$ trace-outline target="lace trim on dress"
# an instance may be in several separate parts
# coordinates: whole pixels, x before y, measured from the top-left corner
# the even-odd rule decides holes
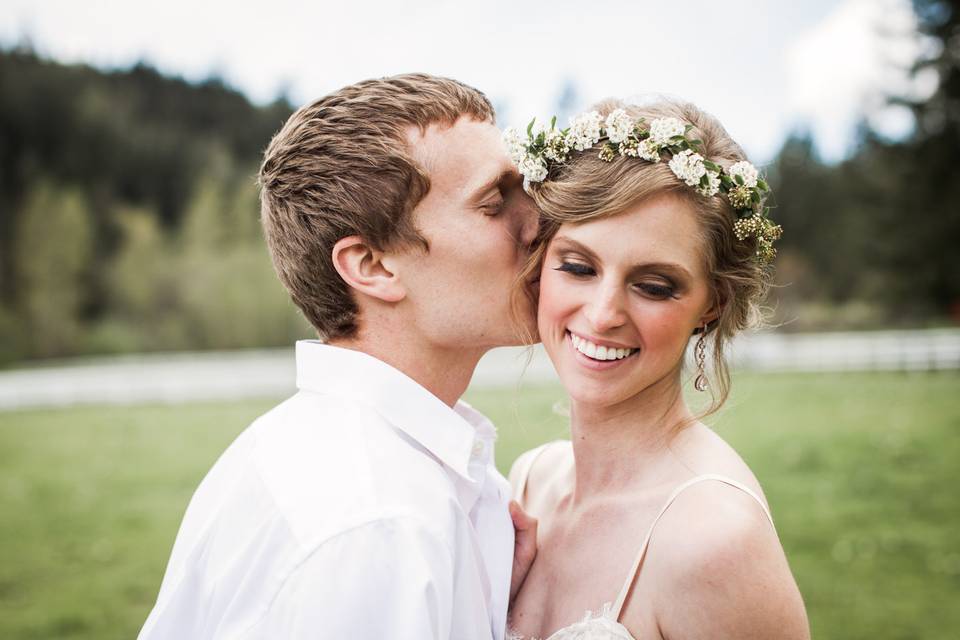
[[[616,620],[612,602],[606,602],[597,613],[587,611],[582,621],[557,630],[545,640],[636,640],[621,623]],[[536,638],[525,638],[508,627],[505,640],[540,640]]]

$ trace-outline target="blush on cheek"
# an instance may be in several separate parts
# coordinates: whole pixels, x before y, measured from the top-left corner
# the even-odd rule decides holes
[[[544,269],[542,273],[539,288],[537,312],[537,323],[541,338],[545,347],[549,349],[551,341],[559,343],[564,339],[566,326],[571,316],[575,313],[577,306],[576,298],[571,291],[564,291],[566,289],[556,276],[556,272]]]
[[[552,273],[546,273],[544,269],[541,275],[538,287],[538,315],[545,315],[554,311],[557,304],[563,299],[558,290],[563,288],[558,285]]]
[[[689,312],[681,312],[675,309],[667,309],[664,305],[658,308],[648,309],[646,313],[642,313],[637,321],[639,331],[644,338],[644,342],[648,349],[656,348],[657,345],[671,345],[688,340],[691,334],[686,329],[690,324],[691,320]]]

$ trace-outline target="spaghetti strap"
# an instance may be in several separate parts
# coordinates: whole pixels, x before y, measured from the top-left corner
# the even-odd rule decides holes
[[[619,621],[623,606],[635,580],[638,571],[647,550],[654,528],[659,520],[678,496],[689,487],[702,481],[713,480],[719,481],[737,488],[751,496],[760,506],[775,529],[771,513],[758,495],[745,485],[728,477],[714,474],[704,474],[692,478],[678,486],[670,495],[650,526],[624,584],[612,609],[614,620]]]
[[[545,443],[528,452],[528,458],[524,462],[523,466],[519,470],[517,478],[517,484],[513,489],[513,497],[523,508],[524,502],[525,490],[529,474],[535,462],[546,449],[560,441],[558,440]]]

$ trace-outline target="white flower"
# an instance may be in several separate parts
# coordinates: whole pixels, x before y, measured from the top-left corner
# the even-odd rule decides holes
[[[716,195],[719,191],[721,182],[719,177],[719,173],[707,170],[706,174],[708,181],[707,186],[698,185],[697,190],[700,194],[709,197]]]
[[[703,157],[699,154],[687,149],[673,156],[669,163],[670,168],[676,176],[690,186],[698,186],[701,178],[707,173]]]
[[[597,111],[593,111],[576,116],[571,120],[571,124],[567,135],[567,139],[569,143],[574,149],[582,151],[591,147],[599,141],[600,137],[601,122],[602,118]]]
[[[551,129],[545,133],[545,146],[543,154],[548,160],[559,162],[563,162],[570,151],[567,139],[559,130]]]
[[[759,174],[758,170],[750,163],[746,161],[739,161],[730,167],[727,172],[730,177],[736,179],[737,175],[741,177],[745,186],[749,188],[755,188],[757,185]]]
[[[624,109],[618,108],[609,114],[605,122],[605,127],[606,133],[612,143],[619,143],[624,141],[632,134],[635,124],[633,120]]]
[[[544,161],[540,158],[530,155],[525,155],[518,164],[518,171],[530,182],[541,182],[547,177],[547,167]]]
[[[657,163],[661,162],[661,150],[660,145],[647,138],[640,142],[637,149],[637,155],[641,158],[650,162]]]
[[[522,138],[519,132],[514,127],[509,127],[502,132],[502,138],[509,156],[515,164],[519,164],[526,153],[526,140]]]
[[[650,138],[656,143],[660,145],[667,145],[672,144],[671,137],[684,134],[684,126],[682,122],[675,118],[669,117],[655,119],[651,122],[650,129]]]

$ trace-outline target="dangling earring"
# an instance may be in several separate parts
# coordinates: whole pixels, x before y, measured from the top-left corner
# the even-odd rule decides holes
[[[695,357],[698,373],[694,382],[694,387],[697,391],[704,392],[708,389],[708,382],[705,373],[706,349],[706,340],[707,326],[705,322],[703,329],[695,346]]]

